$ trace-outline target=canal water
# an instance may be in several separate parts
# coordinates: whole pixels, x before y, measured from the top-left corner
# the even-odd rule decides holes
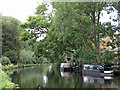
[[[9,73],[10,77],[12,78],[12,82],[16,83],[17,85],[18,83],[21,88],[120,88],[120,76],[116,77],[100,77],[88,76],[84,76],[80,74],[76,73],[64,72],[60,72],[60,71],[59,67],[54,66],[56,65],[51,66],[53,65],[42,65],[40,66],[32,67],[21,69],[18,70],[11,73]]]

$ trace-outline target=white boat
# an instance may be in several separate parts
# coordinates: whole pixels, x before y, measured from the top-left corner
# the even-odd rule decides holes
[[[66,71],[71,72],[73,71],[72,65],[71,67],[70,63],[61,63],[60,68],[61,71],[68,72]]]
[[[112,76],[113,75],[113,71],[111,67],[111,65],[105,65],[107,64],[101,65],[93,65],[85,64],[83,68],[83,74],[88,75],[102,76]]]

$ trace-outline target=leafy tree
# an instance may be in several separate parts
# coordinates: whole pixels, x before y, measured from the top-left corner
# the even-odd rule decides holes
[[[32,51],[27,51],[23,50],[21,51],[22,63],[27,64],[33,63],[34,60],[33,53]]]
[[[25,51],[32,51],[33,52],[36,46],[35,44],[33,49],[33,47],[29,45],[27,41],[20,41],[21,43],[21,50],[25,49]]]
[[[24,23],[19,26],[23,27],[24,28],[28,30],[25,30],[22,33],[20,38],[20,40],[26,41],[26,39],[29,45],[35,46],[34,44],[36,43],[36,46],[38,46],[38,43],[41,44],[41,46],[43,45],[44,46],[43,44],[45,44],[46,42],[45,43],[41,41],[39,42],[38,39],[39,39],[39,37],[41,37],[43,35],[48,33],[48,29],[50,25],[50,22],[51,22],[48,16],[46,16],[46,11],[47,11],[47,4],[44,4],[37,7],[37,11],[36,11],[37,16],[29,16],[28,22]],[[44,52],[41,51],[39,50],[39,52],[36,55],[37,57],[40,57],[41,56],[41,57],[47,54],[46,53],[44,53],[48,49],[44,50]],[[37,52],[38,51],[38,48],[36,47],[37,48],[35,52]],[[41,49],[45,49],[45,47],[41,47]],[[37,55],[40,52],[40,55]],[[42,53],[44,53],[44,55]],[[44,43],[42,44],[42,43]]]
[[[120,32],[120,24],[119,23],[120,19],[114,21],[118,21],[118,27],[116,27],[116,28],[118,32],[119,33],[115,36],[117,40],[116,39],[116,44],[118,48],[118,59],[120,64],[120,48],[119,50],[120,46],[120,34],[119,36]],[[118,14],[118,18],[120,18],[120,1],[117,3],[113,3],[114,8],[117,10]]]
[[[56,10],[55,19],[53,23],[54,26],[53,26],[57,32],[62,34],[62,38],[65,38],[69,36],[69,34],[73,34],[75,38],[75,36],[78,34],[79,34],[79,37],[77,35],[77,39],[79,38],[81,40],[81,46],[77,47],[80,48],[82,48],[81,52],[82,51],[84,50],[84,53],[80,53],[81,56],[84,56],[87,52],[88,56],[89,54],[88,61],[90,57],[94,57],[94,53],[97,56],[98,60],[99,63],[101,59],[100,52],[100,38],[104,37],[109,36],[112,38],[113,38],[114,32],[111,24],[110,23],[102,24],[100,23],[100,19],[101,11],[104,10],[105,10],[110,13],[111,12],[113,11],[112,3],[100,2],[92,3],[94,2],[86,3],[75,3],[65,2],[66,3],[59,2],[56,3],[56,2],[52,4]],[[69,45],[69,48],[72,44],[75,47],[77,43],[75,42],[75,45],[74,42],[72,40],[75,40],[72,38],[73,39],[68,41]],[[77,49],[76,47],[75,52]],[[63,41],[63,39],[60,40]],[[69,37],[68,39],[70,39]],[[113,44],[112,42],[111,44]],[[61,38],[61,35],[60,36]]]
[[[110,13],[112,10],[113,12],[113,4],[111,3],[101,2],[97,2],[91,3],[93,2],[87,3],[83,3],[79,2],[75,3],[67,2],[53,2],[52,5],[54,9],[53,13],[50,15],[48,15],[46,14],[47,10],[47,4],[39,5],[36,12],[37,16],[30,16],[27,22],[21,25],[22,27],[28,29],[24,31],[21,36],[21,40],[28,40],[32,46],[36,41],[37,48],[35,51],[35,55],[39,57],[43,56],[51,60],[52,62],[57,61],[63,61],[65,56],[67,52],[68,53],[72,56],[72,59],[76,58],[80,60],[87,60],[93,62],[92,60],[98,61],[96,62],[101,62],[100,47],[100,38],[104,37],[109,36],[112,38],[114,33],[113,29],[110,23],[102,24],[100,23],[100,19],[101,11],[104,10],[105,10]],[[37,39],[43,34],[47,34],[47,35],[44,39],[39,41]]]
[[[1,21],[2,23],[2,16],[0,12],[0,59],[2,56],[2,26]]]
[[[47,34],[50,20],[49,19],[47,16],[45,16],[47,9],[47,8],[46,4],[44,4],[37,7],[37,9],[36,14],[39,16],[29,16],[28,18],[28,22],[21,24],[22,27],[29,30],[26,31],[25,29],[24,33],[23,31],[20,38],[20,40],[26,41],[24,40],[29,40],[29,44],[32,45],[33,45],[40,36],[44,34]]]
[[[16,19],[11,17],[4,17],[6,16],[2,17],[2,39],[3,37],[2,44],[2,53],[3,55],[8,52],[7,56],[9,57],[13,57],[8,55],[10,55],[14,53],[15,56],[16,54],[15,58],[14,59],[10,58],[10,59],[12,63],[17,62],[18,59],[19,61],[20,57],[20,43],[19,39],[20,33],[22,30],[19,26],[20,23],[21,22]],[[17,55],[19,57],[16,58]],[[9,52],[13,52],[11,53],[9,53]]]
[[[106,64],[110,64],[113,63],[114,59],[116,56],[116,54],[115,53],[110,51],[105,51],[107,52],[102,53],[101,58],[102,58],[102,62]]]
[[[41,57],[39,58],[35,56],[34,57],[34,52],[33,52],[29,50],[26,51],[24,48],[23,50],[21,50],[22,63],[27,64],[34,64],[38,63],[38,64],[46,62],[45,63],[47,62],[47,60],[45,57]]]

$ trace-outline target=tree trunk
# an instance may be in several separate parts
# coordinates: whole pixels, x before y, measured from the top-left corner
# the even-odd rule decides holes
[[[99,38],[99,33],[98,36],[97,36],[97,33],[95,33],[95,35],[94,35],[94,40],[91,41],[94,43],[96,51],[97,50],[98,63],[101,63],[100,59],[101,59],[101,56],[100,56],[100,44],[99,45],[100,41],[99,40],[100,38]],[[93,23],[95,28],[96,27],[95,6],[94,6],[94,10],[92,11],[92,19],[93,19]],[[100,15],[100,11],[98,16],[98,22],[97,22],[97,26],[99,24],[99,15]],[[96,42],[98,42],[98,44]],[[97,36],[97,38],[96,37]],[[96,40],[96,39],[98,39]]]
[[[86,47],[86,50],[89,51],[89,45],[85,37],[83,36],[82,36],[84,43]]]
[[[97,51],[98,63],[101,63],[101,59],[100,50],[100,45],[95,42],[97,41],[93,41],[93,42],[95,46],[95,48]],[[99,44],[99,39],[98,42]]]
[[[98,63],[101,64],[101,59],[100,52],[99,50],[97,55],[98,59]]]

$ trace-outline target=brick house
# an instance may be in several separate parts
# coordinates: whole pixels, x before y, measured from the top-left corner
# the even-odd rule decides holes
[[[118,49],[116,45],[114,44],[116,43],[113,43],[115,46],[115,48],[113,50],[111,46],[107,46],[108,41],[109,42],[112,43],[112,41],[110,38],[111,37],[103,37],[105,38],[101,38],[100,48],[101,52],[105,52],[106,50],[109,51],[116,51]],[[101,41],[105,41],[104,45],[103,42]]]
[[[112,49],[111,46],[107,46],[107,43],[110,42],[111,42],[111,41],[110,37],[103,37],[105,38],[101,38],[100,48],[101,52],[103,52],[107,50],[108,51],[110,51]],[[103,41],[105,41],[104,45],[103,43],[102,40]]]

